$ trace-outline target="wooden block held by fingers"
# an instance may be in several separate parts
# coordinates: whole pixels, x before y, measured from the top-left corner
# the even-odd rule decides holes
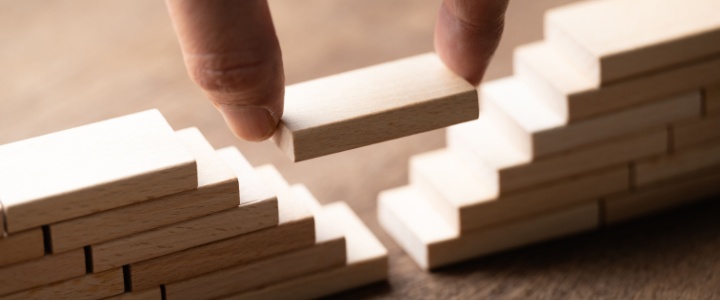
[[[0,238],[0,269],[4,266],[43,257],[45,252],[43,233],[41,228],[33,229],[19,232],[5,238]]]
[[[333,223],[344,231],[347,243],[347,263],[341,267],[298,277],[251,291],[225,297],[223,299],[243,300],[254,299],[268,300],[273,299],[311,299],[318,298],[372,283],[386,280],[388,276],[388,252],[372,233],[346,204],[342,202],[338,202],[323,206],[323,210],[335,217]]]
[[[3,202],[8,234],[151,199],[196,188],[197,178],[195,159],[177,138],[169,125],[157,110],[150,110],[0,146],[0,198]]]
[[[606,83],[644,74],[704,58],[720,52],[720,2],[713,0],[610,0],[608,1],[588,1],[565,6],[550,10],[545,17],[545,32],[546,40],[578,66],[596,83]]]
[[[477,94],[474,87],[448,69],[435,54],[429,53],[288,86],[285,95],[285,110],[279,127],[273,139],[280,148],[294,161],[300,161],[356,148],[388,140],[444,127],[477,118],[478,112]]]
[[[68,252],[46,256],[44,257],[0,268],[0,295],[4,295],[60,281],[84,275],[86,271],[85,257],[85,253],[83,249],[77,249]]]
[[[103,299],[117,295],[122,294],[124,290],[123,274],[122,269],[116,269],[94,274],[88,274],[72,279],[57,282],[47,285],[27,290],[14,294],[1,297],[5,300],[26,300],[35,299],[42,300],[46,299],[71,300],[82,300]],[[151,298],[127,298],[128,299],[153,299]]]
[[[197,162],[198,181],[197,188],[151,200],[106,211],[50,225],[52,238],[52,252],[61,252],[122,237],[155,228],[195,218],[239,206],[238,182],[235,175],[218,156],[196,127],[177,131],[178,138],[194,156]]]
[[[309,247],[315,244],[315,223],[312,213],[302,204],[284,190],[280,191],[268,187],[263,179],[269,179],[281,187],[287,185],[277,171],[270,167],[260,167],[262,175],[258,175],[235,148],[226,148],[218,151],[220,155],[237,174],[241,181],[241,190],[247,184],[252,186],[253,192],[249,187],[242,191],[263,195],[277,195],[279,220],[278,226],[242,235],[136,263],[130,265],[131,285],[133,291],[143,290],[151,287],[183,280],[236,265],[243,264],[277,254]]]
[[[552,110],[570,123],[606,114],[614,113],[644,103],[675,94],[692,91],[714,83],[720,78],[720,54],[703,60],[677,66],[663,71],[610,84],[601,88],[590,80],[583,74],[561,54],[545,43],[540,42],[516,48],[514,56],[514,75],[529,85],[540,100],[544,101]]]
[[[604,199],[605,222],[610,224],[623,221],[664,210],[696,201],[712,195],[720,194],[720,167],[715,166],[689,173],[639,188],[631,192],[621,194]]]
[[[713,115],[720,114],[720,84],[718,84],[709,86],[704,89],[705,99],[705,103],[706,105],[705,110],[708,115]]]
[[[699,118],[673,124],[672,139],[674,151],[680,151],[685,148],[694,146],[703,143],[710,142],[714,140],[720,140],[720,114],[713,115],[709,115],[703,118]]]
[[[222,270],[181,281],[164,285],[168,299],[210,299],[258,288],[332,268],[337,268],[346,264],[346,240],[342,231],[337,227],[336,216],[329,216],[327,211],[321,211],[314,212],[315,222],[315,234],[316,240],[313,246],[277,255],[245,264],[226,268]],[[293,201],[304,203],[308,201],[297,199],[304,197],[311,197],[310,201],[317,202],[311,194],[301,187],[291,189],[297,198]],[[300,189],[300,193],[294,192]]]
[[[690,147],[678,150],[672,154],[660,156],[636,162],[635,169],[635,184],[640,187],[657,182],[712,166],[716,166],[720,165],[720,139],[712,142],[700,144]]]
[[[534,243],[597,228],[598,224],[598,206],[596,200],[521,219],[514,222],[500,224],[463,233],[453,230],[425,199],[424,194],[411,185],[379,193],[378,216],[381,225],[422,269],[430,270],[468,259],[507,250]]]

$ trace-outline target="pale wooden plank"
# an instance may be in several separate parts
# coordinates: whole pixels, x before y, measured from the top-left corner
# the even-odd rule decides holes
[[[5,238],[0,238],[0,268],[4,266],[34,259],[44,256],[45,252],[43,233],[41,228],[37,228],[17,233],[14,234]]]
[[[252,291],[222,298],[224,299],[260,299],[264,300],[275,299],[314,299],[387,279],[388,275],[388,254],[385,248],[347,205],[342,202],[325,205],[322,210],[330,211],[336,218],[334,223],[345,232],[347,244],[347,263],[342,267],[299,277]]]
[[[156,287],[157,288],[153,288],[141,291],[131,292],[126,292],[122,294],[104,299],[105,300],[162,300],[162,294],[160,288]]]
[[[483,114],[478,120],[454,126],[449,129],[447,135],[448,147],[462,156],[463,160],[477,168],[492,170],[491,175],[497,177],[497,186],[501,195],[509,192],[532,188],[550,182],[615,165],[624,165],[631,161],[668,152],[668,132],[664,126],[623,137],[607,140],[535,160],[524,153],[500,132],[496,130],[497,122],[491,116]]]
[[[720,52],[720,6],[720,2],[713,0],[611,0],[607,1],[588,1],[560,7],[547,12],[545,18],[545,37],[548,42],[583,69],[594,82],[605,83],[622,79],[697,60]]]
[[[720,139],[712,142],[697,145],[679,150],[670,155],[664,155],[636,162],[635,173],[635,184],[639,187],[657,182],[712,166],[720,165]]]
[[[720,114],[720,84],[716,84],[708,86],[704,89],[706,105],[705,110],[707,114]]]
[[[435,209],[436,213],[444,218],[450,228],[456,231],[468,232],[480,228],[513,221],[600,197],[629,190],[629,173],[626,166],[619,166],[599,170],[543,185],[535,188],[514,193],[500,194],[497,186],[498,182],[491,170],[484,170],[470,165],[457,154],[446,149],[441,149],[412,157],[410,164],[410,183],[423,194],[428,203]]]
[[[197,184],[196,164],[194,158],[177,139],[172,129],[157,110],[150,110],[0,146],[0,194],[6,214],[7,230],[10,234],[52,223],[195,188]]]
[[[315,222],[311,212],[291,194],[287,192],[287,185],[277,171],[269,166],[260,167],[258,172],[254,171],[235,148],[227,148],[217,151],[220,155],[241,180],[241,190],[247,184],[253,184],[257,195],[277,195],[279,222],[278,226],[203,245],[130,265],[132,291],[141,290],[162,284],[167,284],[232,266],[246,263],[284,252],[310,247],[315,243]],[[255,177],[254,182],[245,181],[241,178]]]
[[[181,281],[165,285],[167,299],[212,299],[274,284],[298,277],[342,266],[346,264],[346,240],[344,235],[337,225],[337,216],[328,215],[330,211],[319,210],[314,212],[315,222],[315,243],[312,247],[301,249],[240,265]],[[292,192],[296,197],[293,201],[304,203],[310,202],[317,203],[313,196],[302,185],[292,188]],[[278,243],[284,243],[285,237],[274,240]]]
[[[526,153],[532,155],[535,159],[582,146],[656,127],[660,127],[673,122],[700,116],[702,112],[702,98],[699,90],[666,97],[621,111],[576,122],[570,124],[549,108],[530,88],[525,82],[513,77],[508,77],[483,84],[480,92],[483,110],[483,114],[496,114],[499,121],[494,126],[495,130],[502,130],[504,134]]]
[[[80,276],[86,273],[85,256],[84,249],[77,249],[72,251],[47,256],[29,261],[7,266],[0,268],[0,295],[4,295],[48,284]]]
[[[720,140],[720,114],[713,114],[701,119],[697,118],[683,122],[678,122],[673,125],[673,148],[678,150],[714,140]]]
[[[194,128],[177,131],[177,136],[184,146],[191,152],[197,163],[198,180],[196,189],[170,195],[156,199],[101,212],[51,225],[52,247],[53,252],[61,252],[76,248],[111,240],[155,228],[195,218],[239,206],[239,193],[237,179],[235,175],[218,156],[199,130]]]
[[[277,145],[294,161],[300,161],[443,127],[477,118],[478,112],[477,94],[474,87],[448,69],[435,54],[429,53],[293,85],[286,88],[284,114],[274,139]]]
[[[381,225],[422,269],[429,270],[468,259],[507,250],[596,228],[598,224],[598,204],[593,201],[526,218],[513,222],[463,233],[453,230],[447,223],[432,207],[422,193],[410,185],[379,193],[378,216]]]
[[[638,217],[672,208],[699,200],[712,195],[720,194],[720,169],[716,166],[689,173],[660,182],[642,187],[630,193],[625,193],[604,199],[605,222],[609,224],[617,223]]]
[[[123,274],[122,269],[116,269],[96,274],[88,274],[75,278],[58,282],[24,291],[12,295],[2,296],[6,300],[17,299],[25,300],[36,299],[40,300],[49,299],[54,299],[61,300],[65,299],[72,300],[89,300],[110,297],[123,293],[124,289]]]
[[[553,111],[572,123],[581,120],[626,109],[636,105],[675,94],[698,89],[716,82],[720,75],[720,56],[710,57],[704,60],[677,66],[673,68],[607,85],[601,88],[586,77],[564,56],[545,43],[540,42],[516,48],[514,55],[514,66],[515,76],[529,84],[541,100],[546,102]]]

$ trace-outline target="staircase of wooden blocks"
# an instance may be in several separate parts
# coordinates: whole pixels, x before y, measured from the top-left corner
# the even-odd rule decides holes
[[[387,279],[387,251],[346,204],[341,202],[322,206],[303,185],[289,186],[275,168],[269,165],[253,168],[236,148],[214,150],[196,128],[174,132],[158,111],[143,112],[0,146],[0,197],[4,238],[0,238],[0,299],[198,299],[263,299],[314,298]]]
[[[584,2],[548,11],[545,20],[545,41],[519,47],[514,54],[514,76],[485,83],[479,89],[481,113],[478,120],[450,127],[447,132],[447,148],[411,157],[409,185],[382,192],[379,196],[378,217],[382,226],[423,269],[432,269],[464,260],[546,240],[590,230],[679,205],[720,192],[720,29],[720,1],[706,0],[609,0]]]

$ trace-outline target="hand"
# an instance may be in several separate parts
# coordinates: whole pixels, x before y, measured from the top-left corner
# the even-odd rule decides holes
[[[228,126],[237,137],[251,141],[259,141],[269,138],[274,132],[283,113],[284,75],[281,52],[266,0],[165,0],[179,40],[189,75],[204,91],[209,99],[222,114]],[[509,0],[444,0],[440,10],[435,29],[435,50],[448,67],[474,85],[479,84],[491,57],[497,47],[503,28],[505,11]]]

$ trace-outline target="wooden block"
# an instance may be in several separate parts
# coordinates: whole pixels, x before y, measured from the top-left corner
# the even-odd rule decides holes
[[[679,150],[674,153],[636,162],[635,171],[635,184],[639,187],[643,186],[702,169],[713,166],[720,165],[720,140],[712,142],[698,145]]]
[[[704,89],[705,99],[705,106],[706,104],[705,110],[708,115],[720,114],[720,83],[715,85],[710,85]]]
[[[483,84],[480,91],[484,114],[494,114],[498,121],[493,130],[499,130],[526,153],[535,159],[587,145],[653,128],[659,128],[671,122],[701,116],[702,100],[700,90],[672,96],[614,113],[569,124],[551,109],[533,93],[526,83],[513,77],[508,77]]]
[[[347,263],[341,267],[325,271],[299,277],[252,291],[225,297],[222,299],[260,299],[264,300],[277,299],[311,299],[318,298],[387,279],[388,273],[388,252],[372,233],[345,203],[340,202],[324,206],[323,210],[330,212],[330,216],[335,216],[334,224],[344,231],[347,243]]]
[[[126,292],[122,294],[112,297],[103,299],[106,300],[162,300],[162,294],[161,289],[159,287],[146,290],[134,292]]]
[[[315,218],[315,243],[312,247],[301,249],[245,264],[227,268],[222,270],[181,281],[164,285],[168,299],[213,299],[281,282],[298,277],[345,265],[346,261],[346,241],[343,232],[336,226],[337,216],[327,215],[332,211],[319,211],[314,214]],[[296,197],[293,201],[305,203],[309,201],[317,203],[313,196],[301,185],[292,189]],[[275,239],[276,243],[283,243],[285,238]],[[312,198],[308,200],[299,200],[298,198]]]
[[[562,208],[585,201],[628,190],[629,174],[627,166],[619,166],[595,171],[591,173],[573,177],[543,185],[533,189],[501,195],[498,190],[497,176],[493,176],[492,170],[483,170],[468,164],[458,155],[451,151],[443,149],[411,157],[410,168],[410,182],[423,196],[433,208],[438,216],[442,216],[449,227],[454,231],[468,232],[483,227],[494,226],[501,223],[506,223]]]
[[[72,251],[47,256],[29,261],[7,266],[0,268],[0,295],[4,295],[60,281],[84,275],[86,271],[85,258],[85,254],[83,249],[77,249]]]
[[[42,229],[37,228],[13,234],[14,235],[4,238],[0,238],[0,269],[4,266],[43,257],[45,253],[43,234]]]
[[[196,164],[193,157],[178,140],[171,128],[157,110],[151,110],[0,146],[0,195],[6,215],[6,229],[10,234],[52,223],[196,188],[197,184]]]
[[[667,0],[663,1],[649,0],[612,0],[610,1],[588,1],[565,6],[551,10],[545,15],[545,35],[548,42],[579,66],[596,82],[605,83],[643,74],[701,59],[720,52],[720,6],[720,2],[712,0]]]
[[[496,129],[497,122],[483,114],[479,120],[451,127],[447,132],[448,147],[460,155],[465,162],[477,168],[492,170],[492,175],[497,177],[499,194],[528,189],[557,180],[617,165],[624,165],[631,161],[668,152],[668,132],[664,126],[632,135],[605,141],[601,143],[580,147],[568,152],[564,152],[534,160],[523,153]]]
[[[235,148],[225,148],[217,152],[238,175],[243,193],[249,192],[259,195],[277,195],[279,222],[278,226],[203,245],[130,265],[132,291],[137,291],[190,278],[232,266],[246,263],[281,253],[309,247],[315,244],[315,223],[312,213],[301,203],[295,200],[293,195],[287,192],[287,187],[282,190],[273,189],[287,185],[277,171],[267,166],[261,168],[258,175]],[[267,188],[270,184],[274,188]],[[245,184],[252,185],[246,188]]]
[[[477,118],[478,112],[477,94],[474,87],[448,69],[435,54],[429,53],[297,84],[287,87],[285,97],[285,111],[274,139],[277,145],[294,161],[300,161],[435,129]]]
[[[596,201],[589,202],[543,214],[525,218],[514,222],[463,233],[453,230],[441,216],[435,211],[421,192],[411,185],[382,192],[379,194],[378,217],[381,225],[422,269],[429,270],[468,259],[507,250],[596,228],[598,224],[598,207]]]
[[[715,140],[720,140],[720,114],[709,115],[702,119],[696,118],[682,122],[673,123],[673,136],[672,140],[673,144],[673,148],[677,151],[703,143],[709,142]]]
[[[3,300],[26,300],[35,299],[42,300],[46,299],[69,300],[83,300],[102,299],[123,293],[124,289],[123,274],[122,269],[115,269],[104,272],[95,274],[88,274],[75,278],[23,291],[15,294],[3,296]]]
[[[653,184],[642,187],[632,192],[625,193],[604,199],[605,223],[612,224],[686,204],[720,193],[720,185],[716,184],[720,181],[720,168],[716,167],[698,171],[686,174]]]
[[[237,150],[230,148],[219,152],[219,154],[235,173],[240,186],[240,203],[238,207],[190,220],[146,231],[111,241],[91,246],[93,253],[93,271],[96,272],[169,254],[197,246],[278,225],[278,201],[274,194],[255,178],[255,174],[249,164],[245,161]],[[227,156],[233,157],[233,161],[228,161]],[[295,212],[301,215],[303,212]]]
[[[61,252],[114,239],[167,225],[184,221],[233,208],[239,206],[238,181],[234,174],[217,155],[212,147],[197,128],[190,128],[176,132],[178,137],[196,159],[198,176],[197,188],[159,198],[66,221],[51,225],[52,246],[53,252]]]
[[[720,76],[720,57],[711,57],[704,60],[677,66],[668,70],[626,80],[600,87],[584,76],[567,58],[545,43],[536,43],[516,48],[514,56],[514,66],[515,76],[528,84],[542,101],[546,102],[551,109],[570,123],[623,110],[636,105],[663,98],[670,95],[692,91],[717,81]]]

